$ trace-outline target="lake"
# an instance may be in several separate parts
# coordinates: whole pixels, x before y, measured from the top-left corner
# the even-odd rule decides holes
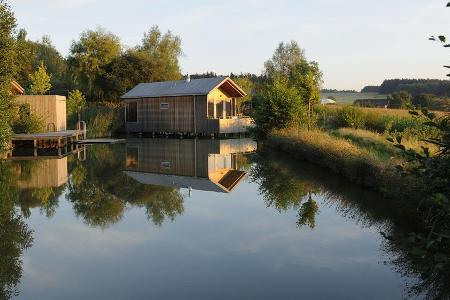
[[[377,195],[358,187],[321,169],[269,152],[255,153],[256,145],[251,139],[209,140],[179,139],[131,139],[125,144],[88,146],[66,157],[18,157],[1,165],[1,235],[3,243],[0,249],[0,298],[35,299],[402,299],[408,296],[406,286],[416,280],[405,275],[391,262],[395,257],[381,233],[398,226],[395,215]]]

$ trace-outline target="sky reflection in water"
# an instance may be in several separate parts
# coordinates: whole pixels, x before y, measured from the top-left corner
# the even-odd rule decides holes
[[[60,195],[56,195],[54,213],[49,219],[41,205],[33,205],[25,221],[33,231],[34,245],[24,252],[19,299],[161,299],[400,299],[404,296],[404,280],[388,266],[381,264],[386,258],[380,247],[382,222],[366,222],[367,217],[350,215],[345,209],[353,199],[369,198],[374,196],[310,166],[281,162],[276,158],[261,158],[254,154],[243,155],[235,152],[252,150],[250,141],[242,142],[178,140],[131,141],[126,145],[88,147],[86,161],[78,161],[75,156],[67,159],[68,170],[71,174]],[[208,182],[226,184],[225,174],[237,168],[248,174],[229,191],[210,191]],[[156,174],[165,187],[142,185],[126,174],[131,169],[137,172]],[[184,186],[194,171],[201,181],[199,189],[190,191]],[[306,215],[304,203],[317,203],[318,211]],[[298,224],[303,215],[308,221]],[[28,202],[18,206],[23,210]]]

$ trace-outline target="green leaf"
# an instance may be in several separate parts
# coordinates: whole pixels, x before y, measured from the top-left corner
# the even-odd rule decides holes
[[[446,37],[442,35],[438,36],[439,40],[443,43],[447,42],[446,41]]]
[[[404,151],[406,150],[405,146],[401,144],[397,144],[393,146]]]
[[[442,47],[446,47],[446,48],[450,47],[450,44],[446,44]]]
[[[386,140],[392,143],[394,143],[394,139],[392,137],[388,137],[387,139],[386,137]]]
[[[396,140],[400,145],[402,141],[402,135],[401,137],[400,135],[396,137]]]

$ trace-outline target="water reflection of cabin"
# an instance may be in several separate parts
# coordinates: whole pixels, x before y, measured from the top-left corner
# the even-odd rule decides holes
[[[256,150],[256,144],[250,139],[212,140],[184,139],[179,140],[171,139],[153,139],[149,140],[134,140],[127,142],[125,174],[144,184],[148,184],[184,188],[190,188],[198,190],[221,192],[231,192],[244,177],[246,173],[240,169],[238,157],[239,153],[250,152]]]
[[[19,177],[26,177],[16,182],[17,186],[22,189],[51,188],[59,187],[66,183],[68,179],[68,170],[67,157],[56,159],[49,159],[29,161],[25,162],[26,166],[22,166],[23,160],[21,163],[16,161],[16,171]],[[29,171],[28,175],[23,175],[23,173]]]
[[[244,91],[228,77],[209,78],[149,83],[141,83],[121,97],[126,104],[126,131],[133,133],[164,133],[217,134],[240,133],[247,131],[247,127],[253,123],[250,118],[238,115],[237,98],[247,96]]]

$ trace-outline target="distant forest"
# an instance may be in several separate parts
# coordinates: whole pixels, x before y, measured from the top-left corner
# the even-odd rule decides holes
[[[450,80],[426,79],[389,79],[384,81],[380,86],[367,86],[362,89],[361,92],[377,92],[381,94],[391,94],[395,92],[404,91],[408,92],[414,96],[420,94],[431,94],[442,97],[450,97]]]

